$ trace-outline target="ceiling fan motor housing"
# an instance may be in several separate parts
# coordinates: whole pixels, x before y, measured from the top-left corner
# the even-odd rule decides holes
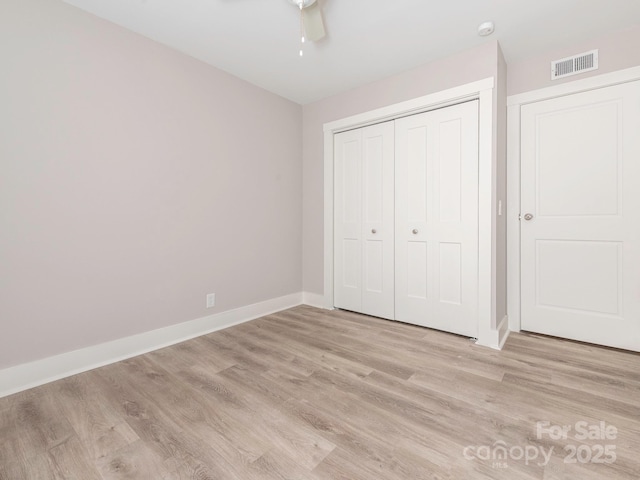
[[[310,6],[314,4],[318,0],[289,0],[290,3],[299,7],[302,6],[302,8],[305,8]]]

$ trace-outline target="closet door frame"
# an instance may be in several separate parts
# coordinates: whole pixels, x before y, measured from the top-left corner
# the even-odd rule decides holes
[[[479,101],[479,152],[478,244],[479,248],[478,277],[478,333],[477,344],[493,348],[499,349],[506,338],[507,332],[506,321],[497,326],[494,321],[496,314],[496,281],[495,266],[496,238],[494,233],[496,221],[496,188],[495,169],[497,162],[494,137],[495,105],[497,100],[494,76],[457,87],[324,124],[324,308],[334,309],[334,273],[333,269],[334,253],[334,204],[334,134],[348,130],[449,106],[475,99]]]

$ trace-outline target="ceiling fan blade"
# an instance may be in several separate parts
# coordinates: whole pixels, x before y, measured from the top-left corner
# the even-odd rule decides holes
[[[302,10],[303,21],[306,38],[310,41],[317,41],[321,39],[325,36],[325,32],[321,9],[320,10],[319,2],[316,2]]]

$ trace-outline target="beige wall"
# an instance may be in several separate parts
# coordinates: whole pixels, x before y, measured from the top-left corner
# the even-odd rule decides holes
[[[507,91],[507,65],[500,47],[498,53],[498,63],[496,85],[497,102],[496,107],[497,114],[496,137],[496,187],[497,199],[502,202],[502,215],[496,217],[496,257],[495,261],[496,271],[496,310],[495,321],[499,323],[507,314],[507,254],[506,250],[507,188],[507,156],[506,152],[507,144],[507,111],[506,107]]]
[[[0,302],[0,368],[182,322],[301,290],[301,190],[302,116],[301,107],[193,59],[55,0],[3,0],[0,4]],[[217,293],[217,307],[205,310],[205,293]]]
[[[508,95],[512,95],[572,81],[640,65],[640,25],[634,28],[614,32],[582,42],[570,44],[566,47],[555,49],[523,61],[509,64],[508,81]],[[581,74],[553,81],[550,80],[550,67],[551,61],[588,51],[599,48],[599,69]]]

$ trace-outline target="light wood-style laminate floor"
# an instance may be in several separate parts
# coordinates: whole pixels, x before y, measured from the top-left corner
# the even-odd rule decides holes
[[[638,479],[640,475],[640,355],[534,335],[513,334],[502,352],[476,346],[467,338],[341,311],[329,312],[301,306],[183,343],[0,399],[0,480],[41,479],[241,479],[350,479],[376,480],[393,479]],[[580,439],[583,429],[598,437],[603,425],[606,438]],[[565,425],[570,427],[565,438],[555,434]],[[547,422],[545,431],[537,432],[537,422]]]

